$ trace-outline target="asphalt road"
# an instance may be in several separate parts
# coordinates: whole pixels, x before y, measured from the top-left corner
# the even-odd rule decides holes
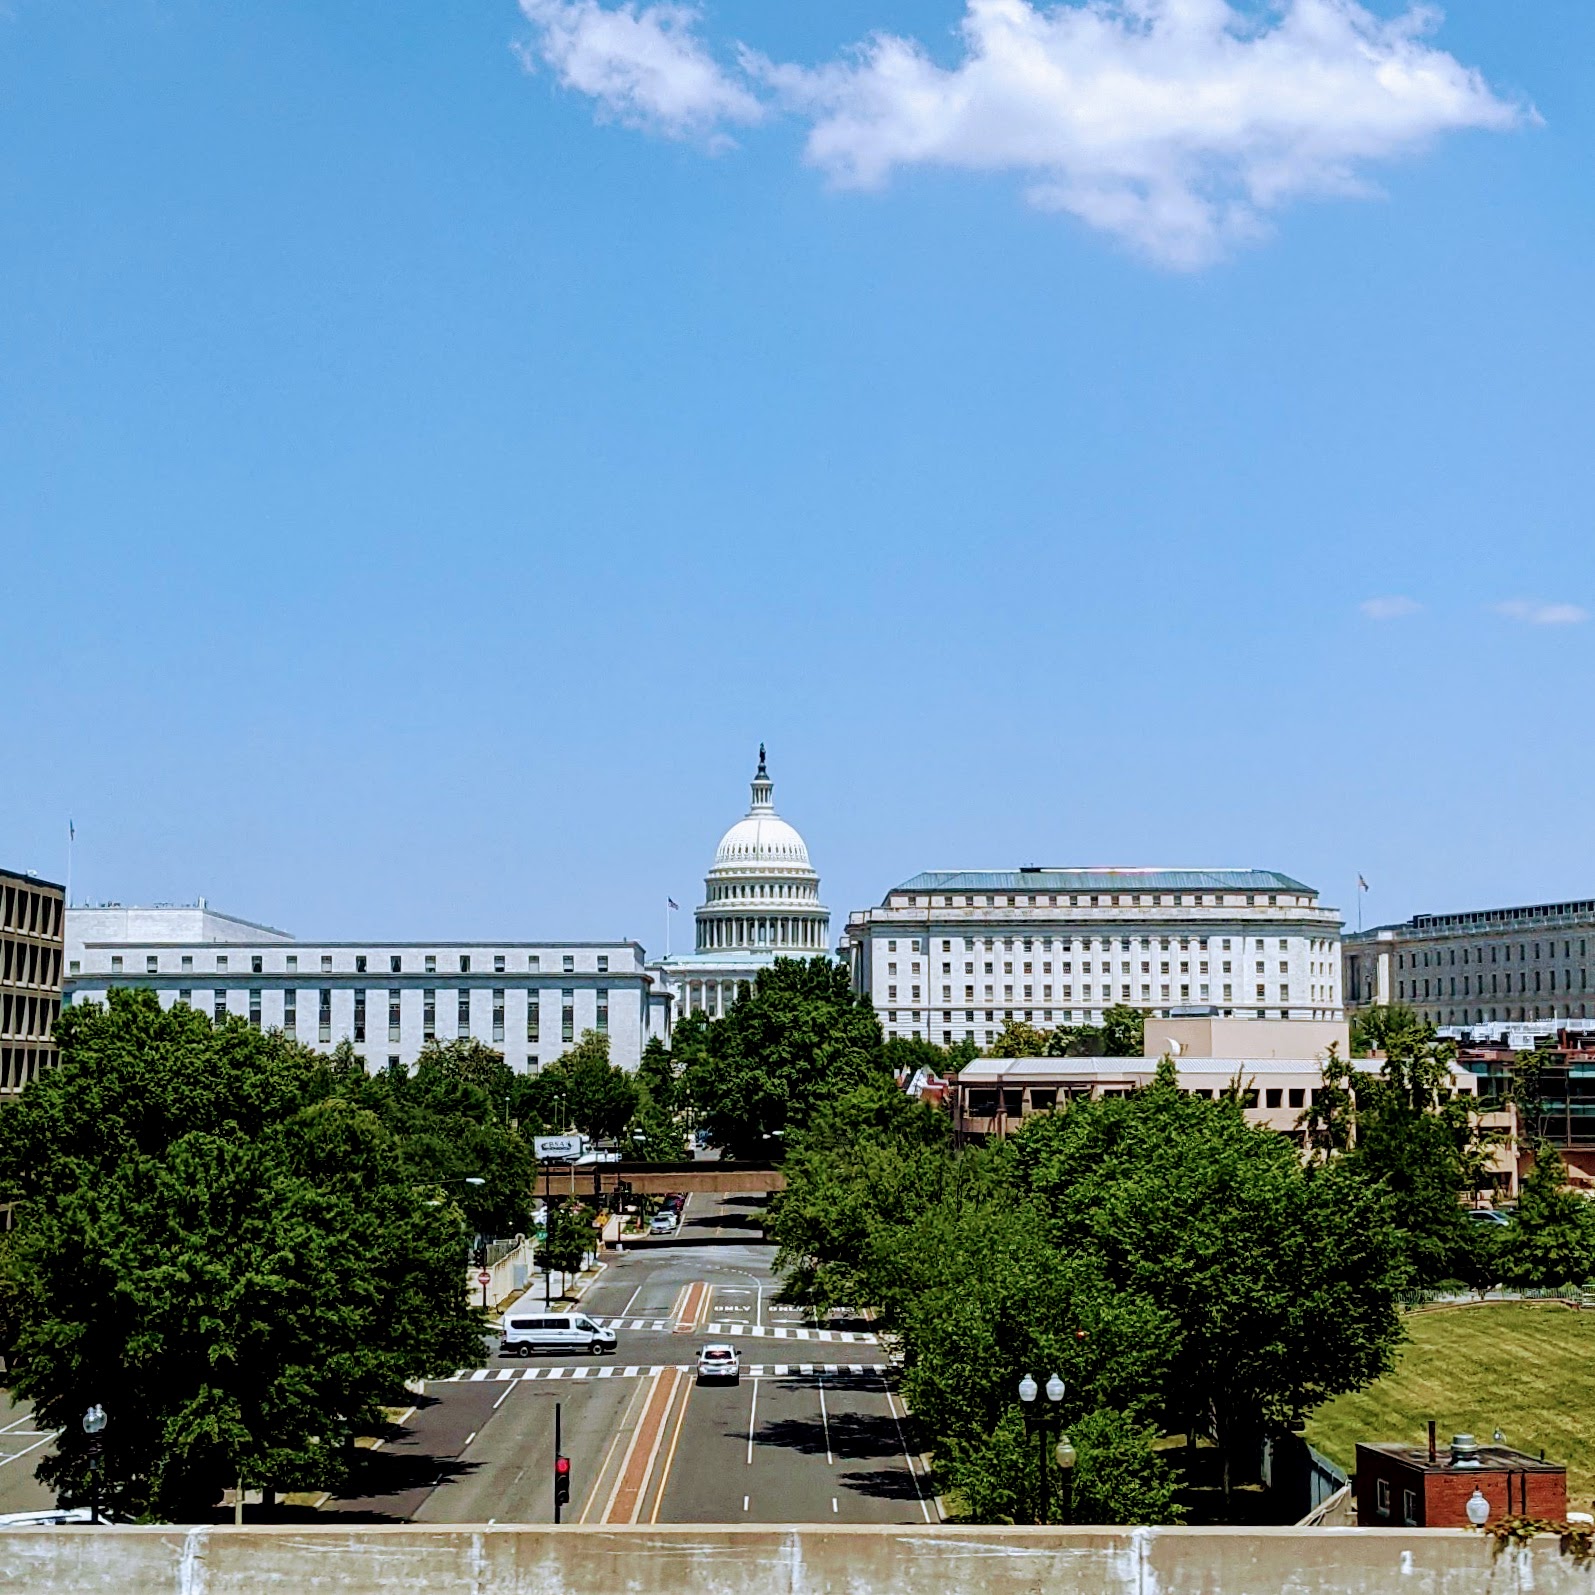
[[[430,1384],[402,1428],[367,1458],[359,1491],[325,1509],[366,1519],[506,1523],[551,1521],[555,1407],[559,1407],[563,1450],[572,1462],[572,1500],[563,1515],[566,1522],[927,1522],[933,1511],[885,1355],[866,1326],[837,1319],[821,1323],[774,1302],[773,1248],[761,1244],[685,1245],[639,1250],[618,1256],[582,1302],[582,1311],[616,1326],[620,1344],[613,1358],[583,1355],[489,1360],[489,1366]],[[707,1340],[726,1340],[742,1355],[742,1378],[737,1385],[697,1386],[693,1367],[697,1351]],[[693,1198],[686,1223],[736,1234],[746,1205],[738,1199]]]
[[[5,1392],[0,1392],[0,1514],[46,1509],[55,1505],[55,1493],[38,1482],[34,1472],[37,1462],[50,1452],[53,1434],[37,1428],[28,1402],[14,1402]]]

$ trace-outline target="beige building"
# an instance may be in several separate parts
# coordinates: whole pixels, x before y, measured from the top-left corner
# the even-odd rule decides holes
[[[1347,1008],[1353,1010],[1375,1004],[1403,1004],[1439,1027],[1541,1023],[1553,1030],[1556,1023],[1595,1019],[1595,899],[1436,915],[1420,914],[1407,921],[1345,936],[1341,950]]]
[[[65,910],[63,887],[34,877],[0,869],[0,1093],[16,1092],[55,1061],[54,1028],[61,1009]]]

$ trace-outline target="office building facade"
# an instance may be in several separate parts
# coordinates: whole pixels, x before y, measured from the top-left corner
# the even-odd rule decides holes
[[[63,887],[28,875],[0,869],[0,1093],[16,1093],[55,1061],[54,1027],[62,1005],[65,910]]]
[[[650,1035],[668,1037],[670,997],[644,966],[644,951],[636,942],[313,942],[216,912],[202,903],[180,908],[75,907],[67,915],[66,1001],[101,1000],[117,986],[154,989],[165,1007],[182,1002],[222,1020],[232,1014],[261,1029],[276,1029],[322,1052],[348,1040],[369,1070],[412,1065],[428,1041],[477,1040],[500,1052],[516,1071],[534,1071],[558,1057],[590,1029],[609,1037],[611,1062],[633,1070]]]
[[[1348,1007],[1353,1010],[1375,1004],[1403,1004],[1439,1027],[1539,1024],[1548,1035],[1560,1024],[1595,1018],[1595,899],[1412,917],[1406,922],[1347,935],[1343,941],[1344,981]]]
[[[1043,1027],[1099,1022],[1108,1006],[1129,1005],[1156,1016],[1191,1009],[1231,1017],[1334,1020],[1342,1017],[1339,913],[1320,904],[1316,890],[1277,872],[1239,869],[1025,868],[1012,871],[926,872],[892,889],[878,907],[851,914],[842,946],[857,990],[870,996],[888,1035],[917,1035],[946,1046],[964,1038],[988,1046],[1008,1019]]]

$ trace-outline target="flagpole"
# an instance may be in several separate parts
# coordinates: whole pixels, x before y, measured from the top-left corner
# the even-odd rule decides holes
[[[668,961],[670,954],[670,935],[671,925],[669,900],[668,897],[665,913],[665,957]]]
[[[69,818],[69,837],[64,895],[65,895],[65,908],[69,909],[71,905],[72,879],[73,873],[73,857],[75,842],[75,826]]]

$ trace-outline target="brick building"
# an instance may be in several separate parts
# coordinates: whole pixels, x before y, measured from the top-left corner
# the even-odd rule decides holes
[[[1567,1468],[1500,1445],[1476,1445],[1470,1436],[1458,1435],[1448,1450],[1392,1443],[1359,1443],[1356,1448],[1354,1487],[1359,1527],[1468,1527],[1467,1504],[1476,1488],[1489,1504],[1489,1522],[1515,1514],[1562,1521],[1567,1514]]]

